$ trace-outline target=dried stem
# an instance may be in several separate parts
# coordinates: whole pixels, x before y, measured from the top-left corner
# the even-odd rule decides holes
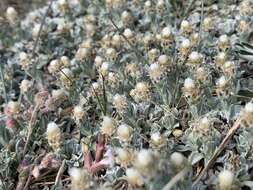
[[[65,159],[64,159],[58,171],[55,181],[54,185],[57,185],[58,184],[65,169]]]
[[[109,12],[108,14],[110,16],[108,16],[110,21],[115,28],[124,39],[130,46],[136,54],[138,59],[141,58],[142,58],[144,62],[147,62],[147,59],[146,61],[142,54],[135,46],[132,42],[128,40],[126,36],[120,31],[120,29],[114,21],[113,22],[112,16]]]
[[[230,129],[225,137],[219,146],[215,151],[211,158],[208,162],[204,169],[201,172],[195,181],[194,180],[193,186],[195,186],[201,179],[208,170],[215,162],[220,153],[222,152],[228,143],[231,138],[240,126],[241,122],[241,118],[238,118],[235,122],[231,129]]]
[[[178,173],[164,186],[162,190],[171,190],[174,185],[185,176],[188,171],[188,167],[186,167]]]
[[[201,13],[200,26],[199,30],[198,43],[198,50],[200,50],[200,44],[202,36],[203,25],[204,13],[204,0],[201,0]]]
[[[3,86],[3,90],[5,102],[6,104],[8,101],[8,99],[6,89],[5,83],[4,79],[3,70],[2,66],[0,64],[0,76],[1,82]]]
[[[30,119],[28,127],[28,133],[26,142],[24,148],[23,155],[25,155],[27,150],[28,145],[32,134],[33,128],[34,122],[35,124],[35,119],[37,115],[37,113],[39,109],[39,105],[36,105],[32,113],[31,119]]]

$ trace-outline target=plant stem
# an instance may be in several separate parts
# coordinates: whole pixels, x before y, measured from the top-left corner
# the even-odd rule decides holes
[[[224,150],[225,147],[228,143],[231,138],[240,126],[241,122],[241,118],[238,118],[235,122],[231,129],[230,129],[225,137],[210,159],[205,167],[201,172],[197,178],[194,182],[192,186],[193,187],[197,184],[208,170],[215,162],[220,153]]]
[[[175,184],[185,176],[189,169],[187,168],[189,167],[185,167],[185,168],[175,175],[162,189],[163,190],[171,190]]]

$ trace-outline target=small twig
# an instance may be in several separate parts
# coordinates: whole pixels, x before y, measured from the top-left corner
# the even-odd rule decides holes
[[[29,172],[29,175],[24,188],[23,189],[23,190],[27,190],[28,186],[29,187],[32,177],[31,172]]]
[[[188,171],[188,167],[185,168],[178,173],[164,186],[162,190],[171,190],[174,185],[185,176]]]
[[[46,11],[44,15],[41,23],[40,26],[38,34],[35,40],[34,46],[33,46],[31,58],[33,59],[35,56],[35,52],[38,45],[39,39],[41,35],[42,30],[46,20],[47,14],[48,16],[49,11],[51,8],[52,4],[54,0],[50,0],[50,2]],[[22,99],[22,95],[24,94],[20,93],[18,100],[20,103]],[[34,62],[33,69],[33,70],[35,74],[36,65]],[[24,79],[27,79],[28,75],[26,71],[25,73],[25,75]]]
[[[3,70],[2,66],[0,64],[0,76],[1,82],[3,86],[3,90],[5,102],[6,104],[8,101],[8,99],[6,89],[5,83],[4,79]]]
[[[32,113],[31,119],[30,119],[28,127],[28,133],[26,142],[24,148],[23,153],[23,157],[26,153],[27,149],[32,133],[33,129],[34,122],[35,124],[35,119],[37,115],[37,113],[39,109],[39,105],[36,105]]]
[[[65,169],[65,159],[64,159],[58,171],[55,181],[54,185],[58,185],[58,184]]]
[[[132,42],[128,40],[126,36],[120,31],[120,29],[114,21],[113,22],[112,16],[109,12],[108,14],[110,16],[108,16],[110,21],[115,28],[124,39],[130,46],[136,54],[138,59],[140,58],[143,59],[144,62],[148,62],[147,61],[143,56],[142,53],[138,50]]]
[[[101,75],[102,77],[103,93],[104,103],[104,109],[106,115],[107,112],[107,99],[105,85],[105,80],[103,75]]]
[[[196,0],[192,0],[189,5],[186,9],[185,14],[184,12],[183,19],[185,19],[187,17],[191,10]],[[180,23],[181,23],[181,22],[180,21]]]
[[[34,46],[32,50],[32,57],[33,59],[35,55],[35,51],[37,47],[40,36],[44,25],[45,24],[46,18],[48,14],[54,0],[50,0],[50,2],[47,8],[46,12],[43,17],[39,30],[38,34],[35,41]]]
[[[206,166],[201,172],[197,178],[194,182],[192,186],[194,187],[201,179],[203,176],[214,163],[215,163],[216,159],[219,155],[224,149],[225,147],[228,143],[231,138],[240,126],[241,122],[241,118],[238,118],[235,122],[232,127],[228,132],[227,134],[219,146],[215,151],[214,153],[208,162]]]
[[[202,32],[203,28],[202,29],[203,25],[202,27],[203,23],[204,15],[204,0],[201,0],[201,17],[199,30],[198,43],[198,47],[197,45],[198,49],[199,52],[200,48],[200,44],[202,36]]]

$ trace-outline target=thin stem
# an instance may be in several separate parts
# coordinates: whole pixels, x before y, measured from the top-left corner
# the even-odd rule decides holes
[[[240,126],[241,122],[241,118],[238,118],[235,122],[231,129],[230,129],[225,137],[219,146],[215,151],[214,153],[208,162],[206,166],[201,172],[197,178],[194,182],[192,186],[194,187],[202,178],[204,175],[208,170],[215,162],[220,153],[222,152],[228,143],[229,141]]]
[[[3,86],[3,90],[5,102],[6,104],[8,101],[8,99],[6,89],[4,78],[2,65],[1,67],[0,65],[0,76],[1,82]]]
[[[199,52],[200,49],[200,44],[202,36],[203,25],[202,27],[203,23],[204,15],[204,0],[201,0],[201,15],[200,26],[199,30],[198,43],[198,47],[197,45],[198,49]]]
[[[178,173],[164,186],[162,190],[171,190],[175,184],[179,182],[184,177],[188,171],[188,167],[186,167]]]
[[[58,185],[58,184],[65,169],[65,159],[64,159],[58,171],[55,181],[54,185]]]
[[[37,115],[37,113],[39,109],[39,105],[36,105],[32,113],[31,119],[30,119],[28,127],[28,133],[26,142],[24,148],[23,153],[23,157],[26,153],[27,149],[32,133],[33,129],[33,124],[34,126],[35,121],[34,121]]]

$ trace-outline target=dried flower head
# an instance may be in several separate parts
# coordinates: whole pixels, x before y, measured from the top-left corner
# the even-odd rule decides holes
[[[112,101],[114,108],[118,111],[116,112],[123,113],[127,107],[127,100],[125,96],[126,95],[122,95],[116,94],[113,98],[113,103]]]
[[[150,89],[147,83],[143,82],[140,82],[136,84],[135,88],[130,91],[130,95],[137,101],[149,101],[151,97],[151,94]]]

